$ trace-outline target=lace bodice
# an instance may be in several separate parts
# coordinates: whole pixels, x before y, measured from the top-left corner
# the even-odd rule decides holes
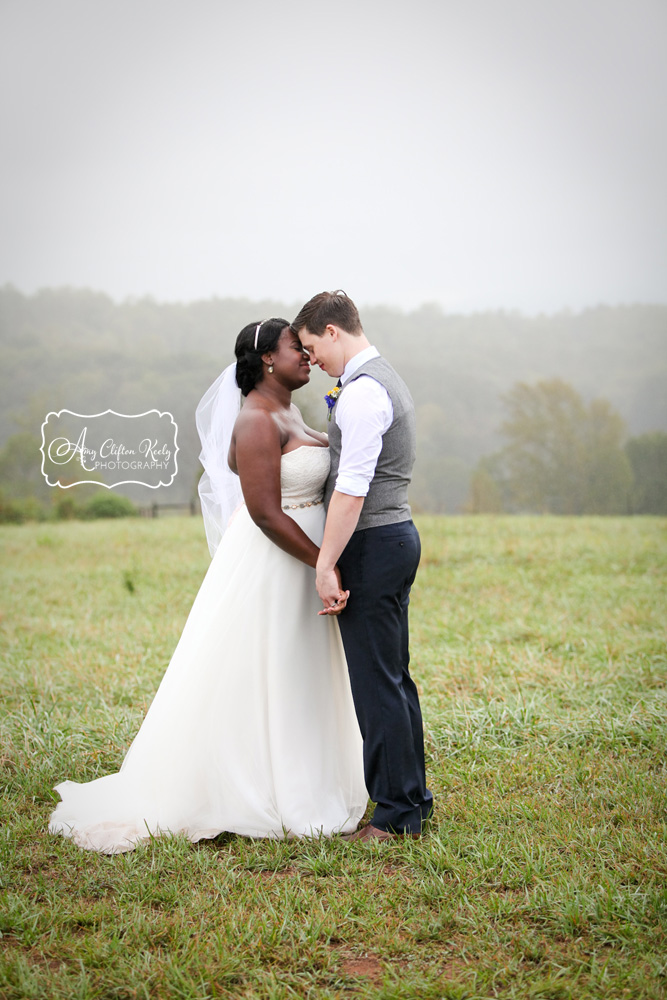
[[[325,447],[307,446],[300,447],[281,456],[281,490],[283,503],[299,503],[317,500],[321,500],[330,465],[329,449]]]

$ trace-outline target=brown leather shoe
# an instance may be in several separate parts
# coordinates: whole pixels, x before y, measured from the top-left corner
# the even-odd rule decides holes
[[[398,834],[380,829],[368,823],[367,825],[353,833],[344,835],[341,838],[348,842],[369,841],[377,840],[382,841],[400,839],[404,837],[409,837],[413,839],[420,839],[421,833],[403,834]]]

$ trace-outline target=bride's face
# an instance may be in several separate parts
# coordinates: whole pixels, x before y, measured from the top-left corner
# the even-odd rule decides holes
[[[310,365],[307,353],[304,350],[298,337],[293,333],[289,327],[285,327],[281,333],[277,346],[271,353],[272,362],[274,367],[274,373],[273,377],[280,378],[289,389],[296,389],[307,383],[310,377]]]

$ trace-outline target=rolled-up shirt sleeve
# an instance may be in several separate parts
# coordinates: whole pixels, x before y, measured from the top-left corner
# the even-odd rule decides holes
[[[385,387],[371,376],[362,375],[345,388],[336,406],[335,419],[341,433],[341,452],[335,490],[351,496],[366,497],[382,447],[382,437],[393,421],[393,405]]]

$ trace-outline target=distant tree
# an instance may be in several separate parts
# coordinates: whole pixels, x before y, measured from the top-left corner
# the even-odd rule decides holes
[[[634,477],[634,485],[632,493],[632,512],[639,514],[652,514],[667,515],[667,433],[657,431],[632,438],[626,442],[625,450],[631,465]]]
[[[449,513],[456,513],[462,510],[469,490],[470,478],[470,468],[464,461],[454,456],[443,456],[426,461],[418,459],[414,467],[412,479],[409,490],[409,501],[415,512],[436,514]]]
[[[632,481],[630,464],[622,446],[624,428],[623,421],[606,400],[595,400],[587,406],[574,388],[558,378],[533,384],[517,383],[503,399],[509,415],[501,428],[509,442],[503,452],[509,492],[516,508],[561,514],[604,514],[627,513]]]
[[[45,516],[53,512],[62,517],[71,516],[66,513],[68,506],[75,505],[99,489],[98,482],[94,481],[71,487],[76,492],[66,493],[64,489],[49,487],[42,472],[41,438],[29,431],[20,431],[9,438],[0,452],[0,490],[6,503],[16,502],[26,518],[33,518],[39,515]],[[63,488],[67,483],[66,477],[61,477]],[[70,479],[73,484],[77,479]]]
[[[24,499],[31,497],[42,499],[50,498],[50,490],[41,472],[42,455],[40,449],[41,440],[29,431],[22,431],[11,436],[0,452],[0,485],[7,496],[17,499]]]
[[[445,414],[441,407],[435,404],[428,403],[417,407],[416,415],[417,433],[417,456],[409,492],[410,501],[416,511],[431,513],[453,513],[461,510],[469,490],[470,476],[470,465],[452,452],[451,445],[452,432]]]
[[[504,499],[503,478],[500,462],[501,456],[496,455],[482,457],[472,473],[470,484],[470,491],[465,507],[466,513],[478,514],[487,513],[500,513],[505,507]]]
[[[92,495],[80,509],[80,514],[84,519],[111,518],[134,516],[138,515],[138,509],[127,497],[107,492]]]

